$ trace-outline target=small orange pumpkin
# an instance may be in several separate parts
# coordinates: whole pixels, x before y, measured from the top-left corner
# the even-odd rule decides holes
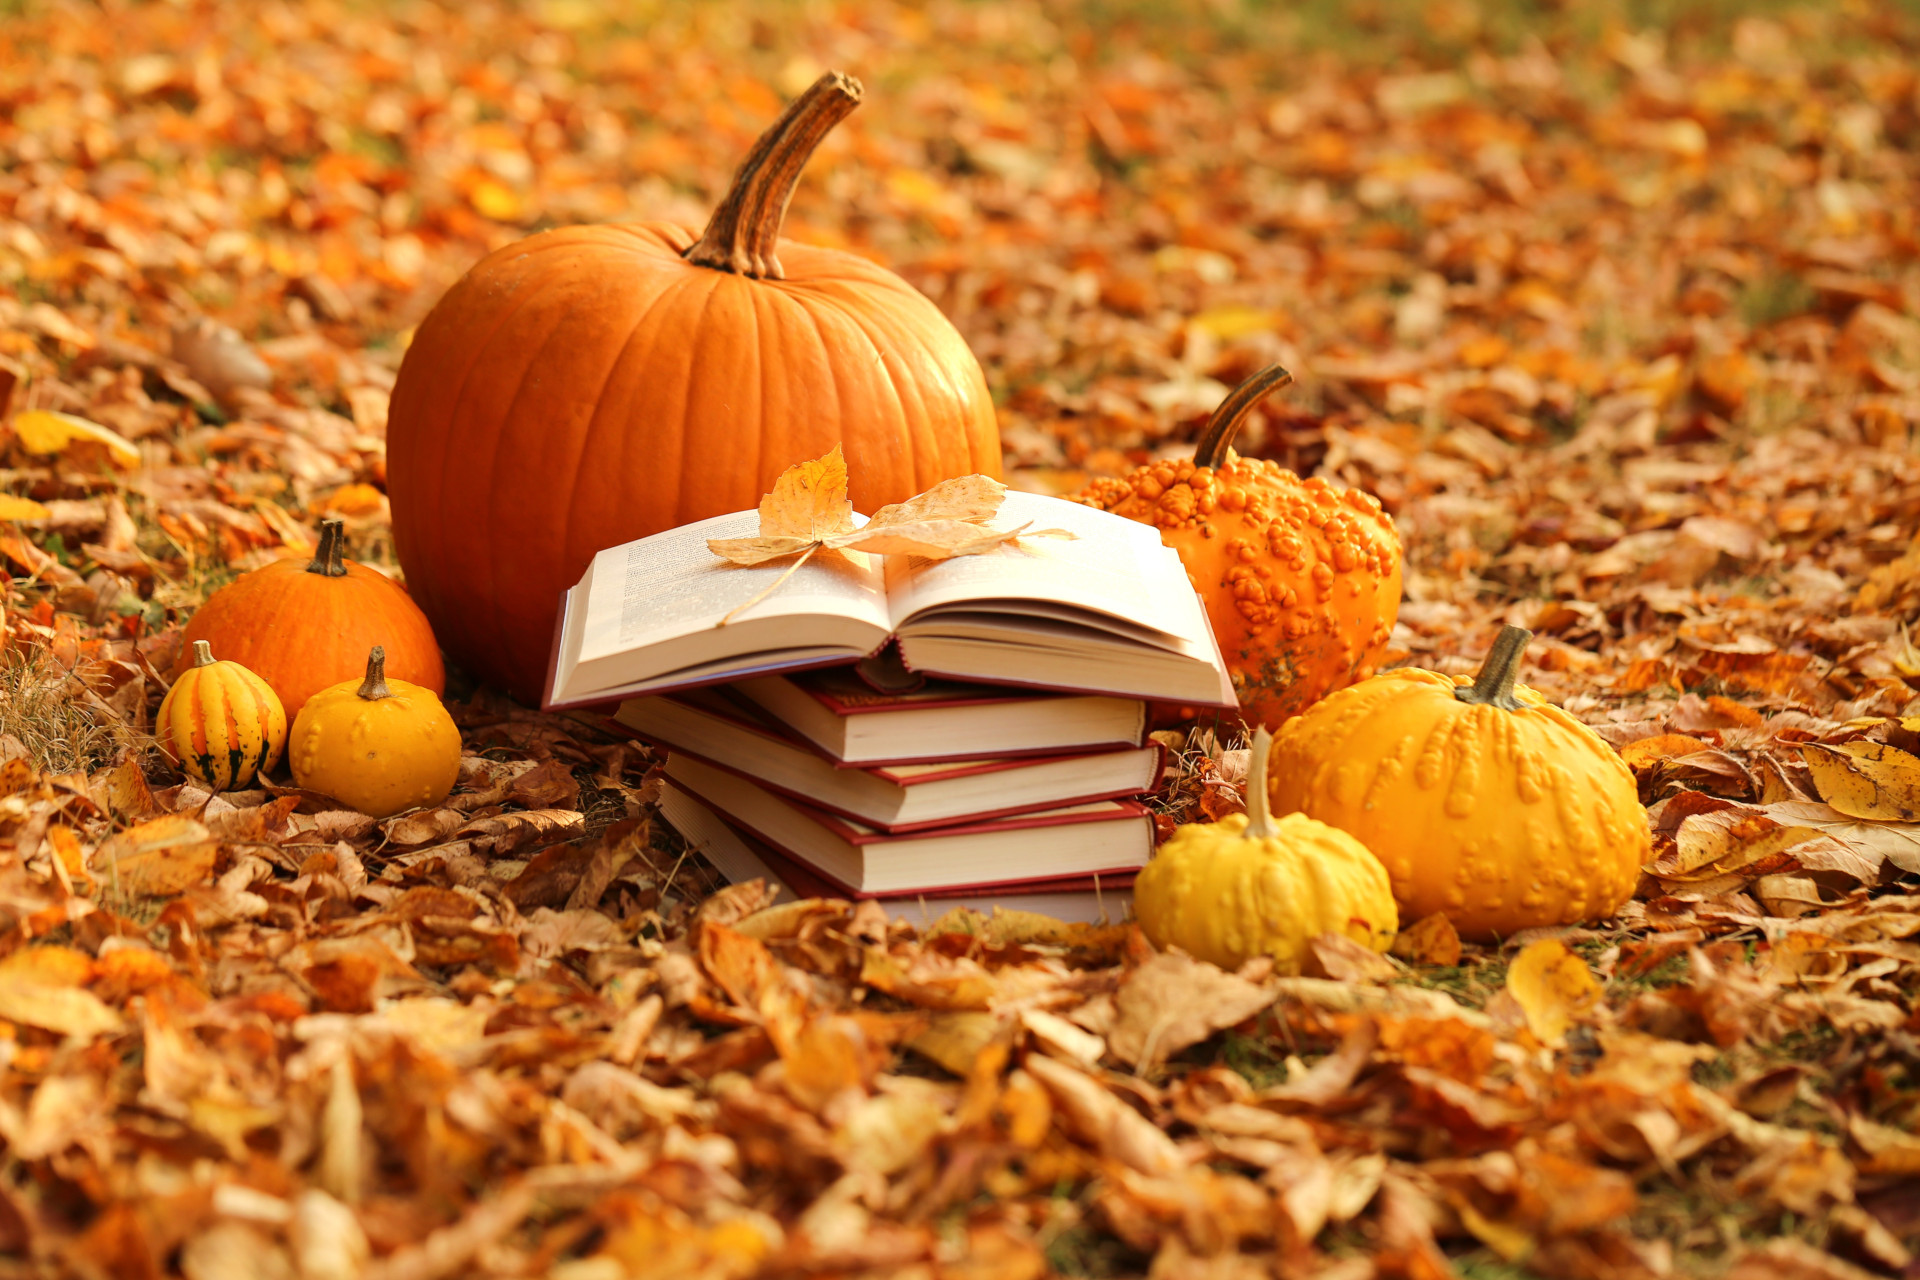
[[[162,702],[156,718],[155,735],[165,753],[192,777],[217,792],[243,786],[259,774],[270,770],[278,761],[287,739],[287,718],[280,700],[265,680],[236,661],[215,659],[206,640],[193,642],[193,664],[175,680]]]
[[[1078,500],[1159,527],[1163,542],[1178,552],[1204,602],[1248,725],[1277,726],[1331,692],[1371,675],[1388,645],[1401,597],[1401,543],[1379,500],[1359,489],[1339,490],[1320,477],[1305,480],[1267,460],[1242,458],[1229,447],[1243,419],[1258,402],[1293,379],[1277,364],[1255,374],[1230,393],[1211,417],[1191,461],[1161,461],[1138,469],[1126,478],[1095,480]]]
[[[381,643],[390,654],[395,675],[441,694],[445,686],[445,668],[430,624],[404,588],[369,566],[343,559],[344,525],[339,519],[322,520],[319,545],[311,562],[303,566],[295,559],[278,560],[240,577],[214,594],[193,615],[183,633],[184,651],[203,639],[265,680],[275,690],[289,718],[296,717],[308,698],[321,689],[359,674],[370,646]],[[188,659],[183,655],[175,673],[185,670]]]
[[[856,508],[869,512],[961,475],[1001,473],[997,419],[983,372],[959,333],[933,303],[891,272],[853,253],[779,241],[782,218],[802,168],[821,139],[860,102],[858,82],[830,72],[793,103],[749,153],[703,233],[671,223],[572,227],[545,232],[495,251],[455,285],[419,326],[399,372],[388,419],[389,489],[396,546],[406,579],[455,660],[476,676],[531,703],[542,691],[559,600],[599,550],[699,519],[754,507],[784,468],[843,444]]]

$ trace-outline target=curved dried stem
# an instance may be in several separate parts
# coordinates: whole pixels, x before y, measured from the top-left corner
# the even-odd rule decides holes
[[[1294,377],[1277,363],[1255,373],[1233,389],[1214,412],[1196,445],[1194,460],[1196,466],[1212,468],[1221,465],[1242,422],[1251,409],[1273,392],[1291,383]]]
[[[1257,729],[1252,737],[1246,784],[1246,796],[1248,823],[1244,833],[1247,838],[1262,839],[1276,835],[1276,829],[1271,815],[1267,785],[1267,773],[1272,741],[1270,732],[1264,726]]]
[[[714,211],[700,238],[681,255],[690,263],[756,278],[784,278],[775,250],[787,207],[802,170],[824,137],[861,102],[863,90],[859,82],[841,72],[829,71],[807,89],[758,140],[737,171],[728,192]]]
[[[363,681],[356,693],[362,699],[371,701],[394,696],[386,682],[384,670],[385,655],[383,647],[376,645],[371,649]]]
[[[1533,635],[1530,630],[1507,624],[1497,637],[1472,686],[1457,686],[1453,693],[1458,701],[1475,705],[1489,705],[1512,711],[1525,709],[1526,705],[1517,698],[1514,691],[1523,654]]]
[[[314,558],[307,567],[308,572],[331,577],[346,576],[347,572],[344,562],[344,522],[337,518],[326,518],[321,521],[319,541]]]

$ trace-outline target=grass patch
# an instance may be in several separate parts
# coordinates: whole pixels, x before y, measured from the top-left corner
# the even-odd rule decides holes
[[[92,696],[77,677],[65,670],[45,647],[37,646],[25,650],[11,649],[0,657],[0,734],[12,737],[25,749],[27,761],[44,772],[57,774],[92,771],[108,763],[123,749],[139,745],[141,737],[105,709],[92,704]]]
[[[1505,987],[1508,962],[1504,959],[1469,957],[1461,965],[1448,967],[1430,966],[1411,968],[1407,980],[1410,984],[1439,991],[1450,996],[1463,1005],[1478,1009]]]
[[[1096,1228],[1083,1220],[1062,1231],[1048,1242],[1044,1250],[1049,1267],[1062,1276],[1098,1278],[1144,1275],[1150,1259],[1134,1250],[1117,1238]]]

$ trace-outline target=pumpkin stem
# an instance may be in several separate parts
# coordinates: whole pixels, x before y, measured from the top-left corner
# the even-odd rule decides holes
[[[1255,373],[1232,390],[1213,413],[1196,446],[1194,460],[1196,467],[1215,468],[1222,464],[1241,423],[1251,409],[1270,394],[1291,383],[1294,378],[1286,369],[1276,364]]]
[[[356,692],[361,699],[372,701],[394,696],[386,683],[384,669],[385,655],[383,647],[376,645],[371,649],[363,682]]]
[[[862,101],[863,90],[859,82],[841,72],[829,71],[808,88],[758,140],[734,176],[733,182],[698,240],[681,255],[690,263],[756,278],[783,279],[784,273],[775,251],[787,206],[802,170],[823,138]]]
[[[1243,835],[1250,839],[1264,839],[1275,835],[1277,830],[1271,816],[1267,786],[1267,771],[1272,739],[1268,730],[1263,726],[1256,730],[1252,740],[1248,767],[1246,792],[1248,823]]]
[[[203,640],[195,640],[193,644],[194,661],[193,666],[197,668],[213,665],[216,660],[211,653],[210,642]]]
[[[344,522],[337,518],[326,518],[321,521],[319,540],[315,555],[307,568],[308,572],[331,577],[347,576],[347,570],[343,562],[344,544]]]
[[[1474,705],[1489,705],[1511,711],[1523,710],[1528,705],[1520,701],[1514,692],[1522,656],[1533,635],[1530,630],[1508,624],[1500,631],[1472,686],[1456,686],[1454,694],[1457,700]]]

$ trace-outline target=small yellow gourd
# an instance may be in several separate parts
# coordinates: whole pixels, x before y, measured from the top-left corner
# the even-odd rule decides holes
[[[217,792],[242,786],[277,764],[287,739],[287,722],[282,703],[265,680],[235,661],[214,659],[207,641],[195,641],[193,665],[180,674],[161,703],[154,732],[163,750],[190,776]]]
[[[1247,788],[1248,812],[1211,824],[1181,825],[1135,880],[1134,912],[1146,936],[1159,947],[1178,946],[1197,958],[1230,970],[1257,956],[1270,956],[1282,973],[1299,973],[1309,940],[1325,932],[1340,933],[1377,951],[1386,951],[1397,933],[1398,917],[1385,870],[1360,841],[1341,831],[1296,812],[1274,822],[1267,803],[1266,773],[1271,737],[1263,727],[1254,735]]]
[[[311,697],[296,718],[292,733],[291,767],[299,786],[327,794],[366,814],[381,818],[418,806],[437,804],[449,794],[457,777],[461,752],[460,733],[437,696],[424,687],[384,676],[385,649],[376,645],[371,651],[363,680],[336,683]]]
[[[1411,920],[1443,911],[1464,938],[1487,939],[1531,927],[1584,922],[1611,915],[1629,899],[1651,851],[1650,827],[1630,770],[1592,729],[1514,680],[1531,631],[1504,627],[1475,681],[1412,668],[1391,670],[1338,692],[1286,723],[1277,737],[1270,800],[1276,812],[1300,811],[1358,837],[1386,866],[1401,913]]]

